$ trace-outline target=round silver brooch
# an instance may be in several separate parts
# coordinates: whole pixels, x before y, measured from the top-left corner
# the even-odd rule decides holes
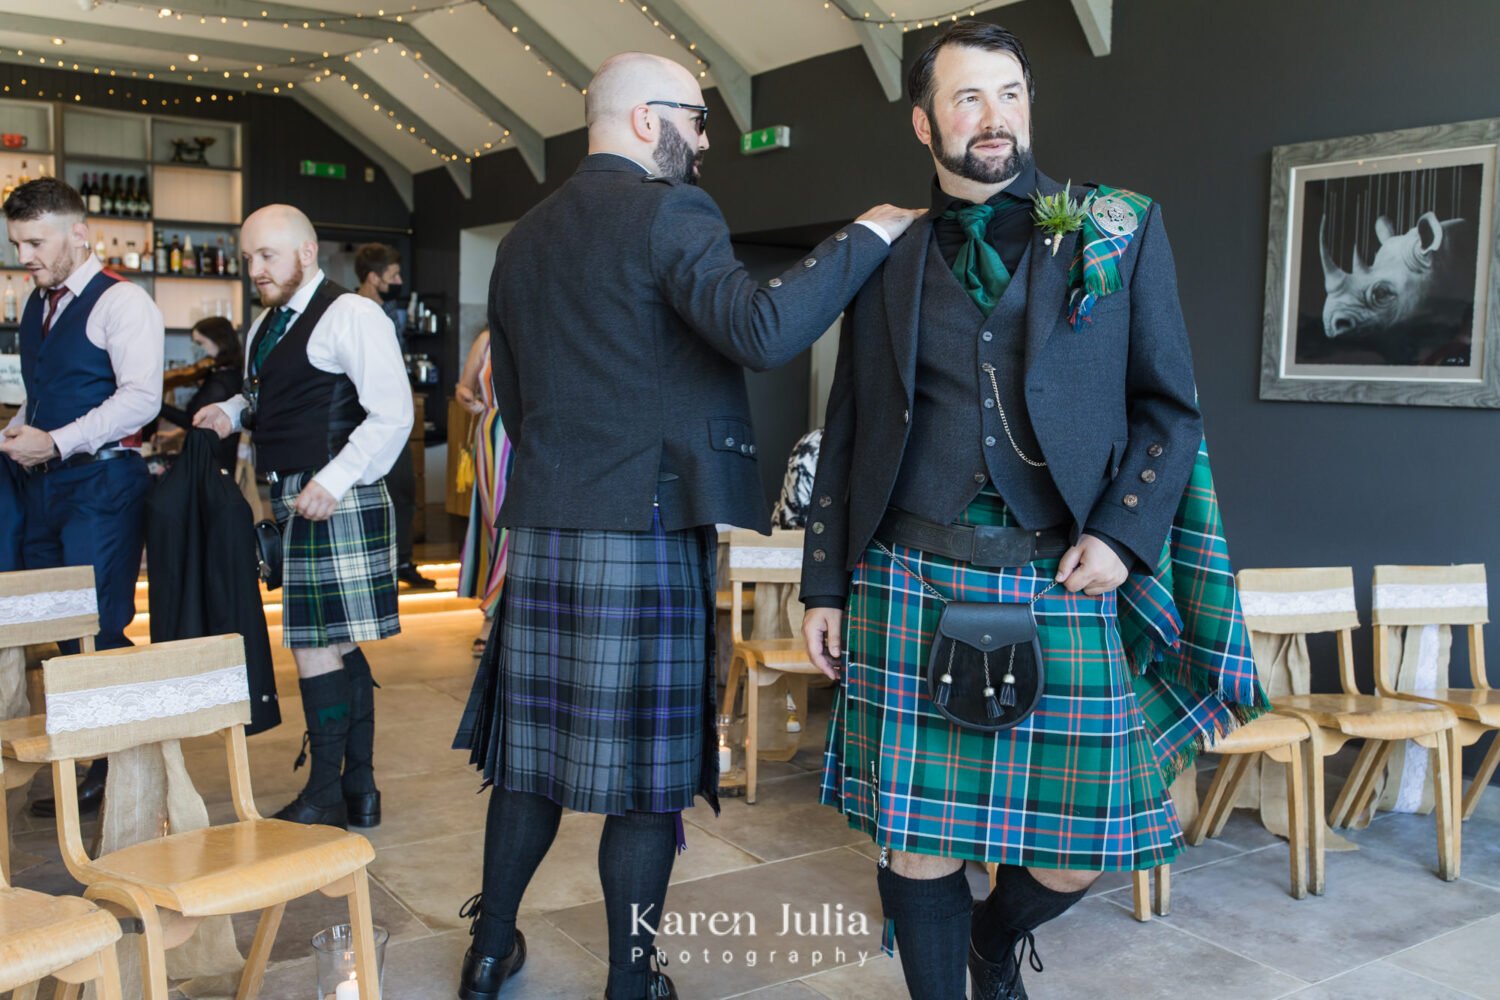
[[[1136,210],[1122,199],[1112,195],[1105,195],[1095,199],[1089,209],[1094,220],[1104,232],[1117,236],[1132,234],[1139,226],[1139,219]]]

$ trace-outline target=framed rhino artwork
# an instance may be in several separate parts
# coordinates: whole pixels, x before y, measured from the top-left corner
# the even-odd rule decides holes
[[[1275,147],[1273,157],[1260,396],[1264,399],[1500,408],[1500,265],[1496,256],[1498,167],[1500,163],[1500,121],[1495,119]]]

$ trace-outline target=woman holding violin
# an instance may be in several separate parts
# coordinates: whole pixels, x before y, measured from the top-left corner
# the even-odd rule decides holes
[[[165,389],[170,390],[187,386],[197,386],[196,391],[183,409],[164,402],[160,417],[183,429],[191,429],[193,416],[205,406],[230,399],[241,391],[243,364],[243,350],[238,334],[230,320],[215,316],[200,320],[191,330],[191,339],[204,353],[204,358],[194,364],[169,370],[165,374]],[[236,465],[239,435],[231,435],[215,443],[215,454],[220,465],[232,474]]]

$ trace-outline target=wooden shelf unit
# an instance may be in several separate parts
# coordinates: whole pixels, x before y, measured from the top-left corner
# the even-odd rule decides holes
[[[146,246],[160,240],[169,243],[174,235],[191,236],[195,246],[225,244],[226,255],[237,252],[238,227],[245,211],[244,124],[90,108],[63,102],[6,98],[0,99],[0,132],[27,135],[25,149],[0,149],[0,183],[26,161],[30,177],[52,174],[79,188],[84,175],[135,177],[147,181],[152,210],[150,218],[91,214],[88,221],[94,239],[104,239],[107,257],[124,256],[131,241],[144,256]],[[199,320],[212,315],[227,315],[238,328],[244,325],[248,304],[245,284],[239,276],[183,274],[120,270],[128,279],[148,289],[162,310],[167,330],[166,359],[169,366],[191,361],[193,353],[188,330]],[[207,164],[172,163],[173,139],[194,139],[210,136],[214,141],[206,150]],[[0,246],[0,288],[7,275],[26,285],[11,246]]]

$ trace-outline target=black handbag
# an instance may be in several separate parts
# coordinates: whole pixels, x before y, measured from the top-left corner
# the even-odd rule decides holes
[[[1045,686],[1044,664],[1034,612],[1034,603],[1056,586],[1054,581],[1028,602],[964,602],[948,600],[877,539],[876,546],[943,605],[929,652],[927,671],[928,690],[934,707],[942,716],[960,728],[993,733],[1013,728],[1035,711]]]
[[[280,589],[282,583],[282,567],[283,561],[281,529],[274,520],[266,519],[256,523],[254,528],[260,576],[268,590]]]

